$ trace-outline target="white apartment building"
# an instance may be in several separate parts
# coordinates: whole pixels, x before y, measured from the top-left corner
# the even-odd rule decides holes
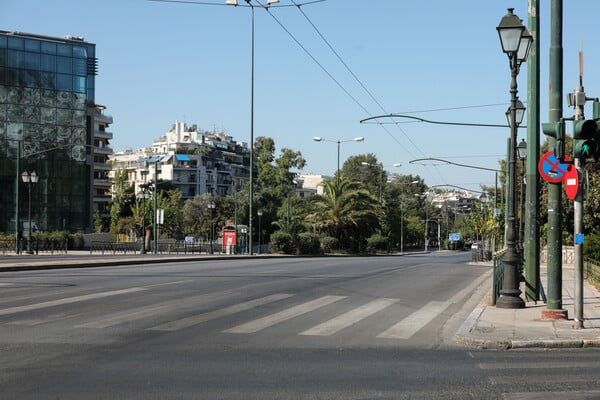
[[[217,196],[229,195],[240,189],[249,177],[249,149],[246,143],[234,141],[231,136],[220,133],[212,133],[198,130],[196,124],[189,127],[184,123],[176,121],[167,133],[154,141],[152,147],[135,151],[116,152],[111,158],[113,162],[113,171],[124,169],[127,170],[129,181],[138,194],[140,185],[153,181],[170,181],[183,195],[184,200],[207,193]]]

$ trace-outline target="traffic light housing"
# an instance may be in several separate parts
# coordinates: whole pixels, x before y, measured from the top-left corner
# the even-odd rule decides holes
[[[551,137],[555,139],[554,149],[554,154],[557,160],[563,163],[565,159],[565,126],[564,121],[562,118],[559,122],[554,122],[542,123],[542,129],[544,134]]]
[[[573,132],[573,152],[574,158],[584,159],[595,158],[597,157],[599,148],[598,127],[596,121],[592,119],[587,120],[578,120],[574,121]]]

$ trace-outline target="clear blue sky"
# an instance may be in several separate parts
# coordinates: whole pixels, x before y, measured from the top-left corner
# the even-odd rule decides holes
[[[385,165],[402,163],[402,168],[387,167],[390,172],[418,175],[429,185],[452,184],[477,190],[480,184],[494,185],[494,173],[450,166],[426,166],[408,163],[414,159],[426,157],[444,158],[454,162],[496,168],[506,152],[508,129],[457,127],[415,123],[395,125],[359,124],[360,119],[386,113],[410,113],[430,120],[495,124],[503,124],[509,100],[510,75],[507,58],[501,51],[496,27],[509,6],[527,23],[527,1],[437,0],[330,0],[301,7],[306,17],[295,7],[272,7],[270,16],[265,10],[255,9],[255,136],[273,137],[278,150],[285,147],[301,151],[308,162],[304,172],[332,175],[336,168],[336,144],[311,140],[314,135],[334,140],[348,140],[358,136],[366,137],[364,142],[341,144],[341,163],[350,155],[372,153]],[[148,146],[178,119],[205,129],[223,130],[237,140],[248,141],[250,121],[250,9],[243,7],[161,3],[142,0],[2,0],[0,7],[0,29],[56,36],[75,35],[97,44],[99,63],[96,98],[114,118],[112,147],[116,150]],[[588,96],[600,96],[600,57],[598,50],[600,2],[596,0],[564,1],[564,90],[569,93],[578,83],[578,53],[582,45],[585,52],[585,86]],[[544,122],[548,115],[549,1],[541,1],[541,117]],[[527,64],[523,65],[519,79],[520,98],[526,100]],[[359,84],[318,35],[311,23],[316,27],[359,80]],[[295,42],[281,25],[295,36],[306,51]],[[291,0],[281,0],[280,5],[290,5]],[[225,0],[205,0],[222,4]],[[573,114],[565,105],[565,115]]]

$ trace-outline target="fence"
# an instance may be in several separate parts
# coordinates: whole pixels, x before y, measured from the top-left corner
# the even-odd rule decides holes
[[[164,254],[219,254],[223,253],[230,254],[237,254],[236,246],[232,245],[224,252],[221,243],[197,242],[192,242],[180,241],[172,239],[166,239],[164,240],[159,240],[156,247],[157,253]],[[107,253],[124,253],[142,253],[142,241],[130,242],[93,241],[92,241],[90,245],[90,253],[96,252]],[[153,241],[150,245],[150,253],[154,250]]]
[[[506,249],[495,254],[493,258],[493,264],[494,268],[493,273],[493,282],[492,305],[495,305],[497,299],[500,295],[502,288],[504,272],[504,267],[502,258]],[[598,285],[600,284],[600,262],[589,258],[584,258],[583,269],[585,279]],[[563,249],[563,263],[565,260],[573,262],[573,256],[572,247],[565,246]]]
[[[495,305],[497,299],[500,295],[500,291],[502,290],[504,271],[503,257],[507,250],[508,249],[504,249],[497,252],[493,255],[493,286],[492,301],[492,305]]]
[[[593,260],[589,258],[584,258],[584,278],[595,284],[600,284],[600,262]]]
[[[27,239],[20,239],[17,243],[14,239],[10,240],[0,240],[0,255],[5,255],[8,253],[25,253],[27,252],[35,254],[44,253],[63,253],[67,254],[68,244],[68,239],[40,239],[32,238],[30,245]]]

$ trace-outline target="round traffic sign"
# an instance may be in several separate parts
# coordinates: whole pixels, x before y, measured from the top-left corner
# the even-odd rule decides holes
[[[550,151],[542,155],[538,164],[538,170],[541,176],[547,181],[551,183],[559,183],[564,179],[567,172],[569,168],[569,164],[565,163],[561,163],[555,156],[553,151]],[[570,161],[569,157],[565,155],[565,161]]]

